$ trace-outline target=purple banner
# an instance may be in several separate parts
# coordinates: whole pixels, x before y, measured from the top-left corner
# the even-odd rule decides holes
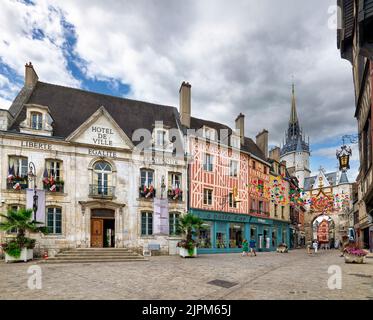
[[[155,198],[154,201],[154,206],[153,227],[153,234],[157,235],[168,235],[169,233],[169,221],[168,200],[166,199],[159,199]]]
[[[36,221],[41,222],[45,225],[46,219],[46,217],[45,190],[38,190],[37,188],[36,193],[37,197],[38,195],[38,208],[36,214]],[[32,189],[27,189],[27,193],[26,194],[27,198],[26,203],[26,208],[29,209],[33,209],[33,205],[34,199],[33,200],[34,194],[34,190]]]

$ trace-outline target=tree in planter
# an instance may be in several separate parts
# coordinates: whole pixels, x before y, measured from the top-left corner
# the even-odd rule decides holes
[[[188,213],[180,218],[178,224],[177,228],[179,232],[185,235],[185,239],[178,243],[178,246],[187,249],[190,256],[192,256],[194,252],[194,248],[195,248],[197,244],[195,240],[193,240],[193,236],[195,236],[199,230],[204,229],[204,225],[203,227],[204,222],[202,219],[197,216],[190,213]]]
[[[4,251],[10,256],[15,258],[19,258],[22,248],[33,249],[35,245],[35,240],[30,238],[26,237],[26,232],[35,233],[42,232],[40,233],[46,234],[48,230],[44,227],[41,227],[42,222],[32,221],[33,211],[34,210],[22,208],[16,211],[11,209],[7,211],[7,215],[1,214],[0,213],[0,217],[5,219],[5,221],[0,223],[0,230],[6,231],[17,230],[17,235],[15,239],[10,240],[6,243],[2,245]]]

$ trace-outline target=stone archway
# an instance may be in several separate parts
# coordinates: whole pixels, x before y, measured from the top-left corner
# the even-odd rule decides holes
[[[94,200],[90,201],[78,201],[81,206],[82,218],[82,224],[81,228],[82,232],[82,236],[81,247],[87,248],[91,246],[91,223],[92,211],[98,209],[108,209],[114,211],[115,227],[114,226],[115,234],[115,247],[119,248],[125,246],[123,245],[124,239],[123,240],[124,220],[124,210],[125,204],[111,201],[103,200]]]

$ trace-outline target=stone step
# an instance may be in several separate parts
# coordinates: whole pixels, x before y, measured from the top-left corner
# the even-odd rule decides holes
[[[120,259],[88,259],[78,260],[80,259],[70,260],[59,259],[53,260],[52,258],[45,260],[40,261],[39,263],[57,264],[61,264],[66,263],[66,264],[77,263],[103,263],[122,262],[134,262],[143,261],[147,261],[149,260],[139,257],[141,258],[132,259],[128,259],[124,258]]]
[[[104,255],[106,256],[100,255],[86,255],[82,256],[68,255],[56,255],[55,257],[51,257],[48,259],[71,259],[69,260],[78,259],[119,259],[124,258],[122,259],[129,258],[127,259],[139,258],[143,258],[142,256],[138,255],[119,255],[121,256],[115,255]]]
[[[73,256],[85,256],[87,255],[98,256],[102,255],[103,256],[111,255],[116,256],[138,255],[137,253],[136,253],[128,251],[124,252],[78,252],[74,251],[70,252],[64,251],[65,252],[58,253],[57,256],[64,256],[68,255]]]
[[[126,252],[131,251],[130,249],[126,248],[78,248],[74,249],[70,249],[62,250],[62,252]]]

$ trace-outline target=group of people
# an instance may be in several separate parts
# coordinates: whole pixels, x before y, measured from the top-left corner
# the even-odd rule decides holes
[[[249,247],[250,249],[250,255],[253,256],[254,254],[254,256],[258,255],[256,253],[255,247],[256,249],[256,241],[253,239],[249,240],[251,241],[249,242],[245,239],[244,239],[242,244],[242,248],[243,252],[242,251],[242,256],[248,256],[249,252]]]

